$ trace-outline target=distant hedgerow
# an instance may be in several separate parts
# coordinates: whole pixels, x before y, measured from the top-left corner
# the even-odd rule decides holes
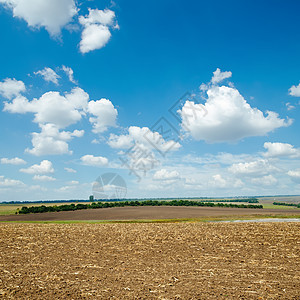
[[[207,202],[184,200],[161,201],[157,200],[148,200],[144,201],[131,201],[109,202],[94,202],[90,204],[84,204],[80,203],[75,205],[76,204],[69,204],[49,206],[42,205],[40,206],[32,206],[30,207],[24,206],[19,210],[19,214],[38,213],[50,212],[69,211],[88,209],[109,208],[114,207],[137,206],[186,206],[209,207],[248,208],[257,209],[262,209],[263,207],[262,205],[244,204],[220,203]]]
[[[277,202],[273,202],[273,205],[289,206],[291,206],[295,207],[300,208],[300,203],[296,204],[298,203],[291,203]]]

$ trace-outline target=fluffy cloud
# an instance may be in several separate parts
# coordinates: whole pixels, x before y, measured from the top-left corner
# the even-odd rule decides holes
[[[87,25],[94,24],[101,24],[107,26],[113,25],[114,24],[115,14],[114,12],[108,9],[103,10],[93,9],[89,9],[89,14],[85,17],[81,16],[80,18],[79,16],[80,23],[85,26]]]
[[[232,76],[232,72],[228,71],[222,72],[218,67],[217,69],[214,73],[213,71],[213,76],[211,80],[212,85],[213,84],[216,84],[224,80],[225,79],[230,78]]]
[[[68,77],[70,81],[71,82],[75,84],[77,84],[76,80],[74,78],[74,73],[72,69],[73,68],[67,67],[63,65],[62,68],[63,72],[64,71]]]
[[[296,170],[291,170],[287,172],[289,173],[287,173],[291,178],[294,182],[299,183],[300,183],[300,169]]]
[[[266,175],[262,177],[258,178],[254,178],[250,181],[253,183],[257,185],[260,185],[269,186],[273,185],[277,183],[277,180],[273,175],[269,174],[271,175]]]
[[[51,36],[59,36],[62,28],[72,21],[73,16],[77,14],[77,8],[74,0],[50,0],[52,1],[44,0],[0,0],[0,4],[1,2],[13,11],[13,16],[22,19],[26,21],[29,27],[37,28],[44,27],[48,31]]]
[[[48,92],[44,94],[38,99],[34,99],[30,101],[23,97],[19,97],[15,98],[12,102],[6,102],[3,110],[13,113],[22,113],[31,112],[35,114],[34,122],[42,124],[49,123],[55,124],[57,127],[62,128],[75,123],[79,121],[83,115],[83,111],[87,106],[89,95],[80,88],[76,87],[70,93],[66,93],[64,97],[58,92]]]
[[[82,162],[84,165],[93,166],[101,167],[107,165],[108,163],[108,159],[104,157],[98,156],[89,155],[85,155],[80,158]]]
[[[300,84],[297,86],[293,85],[289,90],[289,95],[296,97],[300,97]]]
[[[60,77],[55,71],[50,68],[46,67],[42,70],[40,70],[36,72],[33,73],[36,75],[41,75],[45,81],[49,82],[53,82],[54,84],[58,85],[58,80]]]
[[[32,133],[32,140],[33,148],[24,150],[29,153],[37,156],[46,155],[72,154],[72,151],[69,151],[68,144],[67,142],[71,140],[74,137],[82,137],[84,133],[84,130],[74,130],[73,132],[65,131],[61,131],[53,124],[50,123],[45,125],[40,125],[41,129],[41,133],[35,133],[37,132]]]
[[[25,186],[25,185],[22,181],[18,180],[10,179],[3,177],[5,176],[0,176],[0,188],[9,188],[14,187],[12,188],[21,187]]]
[[[109,40],[111,36],[110,30],[109,30],[107,26],[92,24],[91,24],[84,29],[82,33],[80,45],[80,50],[82,53],[86,53],[94,50],[102,48],[106,45]]]
[[[116,126],[116,120],[118,113],[116,109],[114,107],[111,101],[105,98],[95,101],[90,101],[88,104],[88,112],[91,114],[95,116],[96,117],[90,117],[89,120],[93,125],[93,132],[96,133],[100,133],[106,131],[108,126],[112,127]]]
[[[117,24],[115,21],[115,13],[108,9],[103,10],[93,9],[89,9],[89,13],[86,17],[80,16],[79,21],[84,27],[81,38],[80,46],[80,50],[83,54],[94,50],[99,49],[105,46],[111,37],[110,27],[117,28]]]
[[[25,84],[21,81],[14,79],[7,78],[0,82],[0,95],[8,99],[12,99],[14,97],[19,96],[21,92],[25,92],[26,90]]]
[[[267,149],[267,152],[262,154],[266,157],[275,157],[286,156],[292,158],[296,158],[300,157],[300,149],[296,149],[293,145],[286,143],[276,143],[266,142],[263,147]]]
[[[217,174],[212,176],[212,180],[208,183],[209,185],[210,186],[218,188],[225,188],[227,184],[226,180],[219,174]]]
[[[153,179],[156,180],[173,180],[178,179],[180,178],[180,174],[175,170],[173,171],[169,171],[165,169],[161,169],[161,170],[156,171],[154,175],[153,174]]]
[[[51,181],[55,181],[56,179],[54,177],[45,175],[34,175],[33,180],[41,181],[46,182]]]
[[[133,146],[133,138],[129,135],[120,135],[120,136],[113,134],[111,134],[109,138],[108,145],[109,143],[110,147],[120,149],[127,149]]]
[[[246,101],[236,88],[224,86],[211,86],[207,91],[207,99],[205,105],[195,103],[192,101],[187,101],[179,112],[182,119],[182,128],[192,136],[195,140],[204,140],[210,143],[236,141],[246,137],[255,136],[262,136],[277,128],[289,126],[292,122],[289,120],[280,119],[277,113],[268,111],[266,117],[261,111],[256,108],[252,108]]]
[[[271,164],[269,160],[264,159],[260,159],[251,162],[239,163],[234,164],[228,168],[229,171],[237,175],[253,176],[260,175],[264,175],[269,173],[270,172],[274,172],[278,171],[278,168],[277,168]]]
[[[179,143],[172,140],[167,141],[157,132],[153,132],[147,127],[143,127],[131,126],[128,130],[128,134],[118,136],[111,133],[108,143],[112,148],[129,148],[135,144],[143,145],[149,149],[156,149],[159,151],[164,153],[170,150],[174,151],[179,149],[181,146]]]
[[[25,162],[24,160],[17,157],[11,159],[5,158],[1,158],[1,164],[8,164],[17,165],[26,164],[26,160]]]
[[[68,142],[74,137],[83,137],[84,130],[75,130],[72,132],[60,130],[81,120],[83,116],[91,115],[89,119],[93,126],[93,132],[98,133],[104,132],[110,126],[116,126],[116,120],[118,113],[109,99],[102,99],[95,101],[89,101],[89,95],[79,87],[75,87],[68,93],[62,95],[58,92],[51,91],[43,94],[39,99],[34,99],[30,102],[26,97],[19,95],[11,101],[4,102],[4,111],[12,113],[34,113],[34,122],[38,123],[41,130],[40,134],[36,132],[32,133],[32,139],[33,149],[26,149],[27,152],[35,155],[58,154],[72,153],[68,148]]]
[[[35,164],[31,166],[28,168],[24,169],[20,169],[20,173],[21,172],[29,174],[42,174],[53,173],[54,171],[54,169],[52,165],[52,162],[48,160],[44,160],[38,165],[39,164]]]

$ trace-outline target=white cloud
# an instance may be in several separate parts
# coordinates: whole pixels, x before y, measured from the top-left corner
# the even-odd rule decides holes
[[[156,171],[154,175],[153,174],[153,179],[156,180],[173,180],[178,179],[180,178],[180,174],[175,170],[173,171],[169,171],[165,169],[161,169],[161,170]]]
[[[292,110],[296,108],[296,106],[291,104],[292,103],[287,102],[286,105],[288,111]]]
[[[14,97],[19,96],[21,92],[25,92],[26,90],[25,84],[21,81],[16,80],[16,79],[7,78],[0,82],[0,95],[8,99],[12,99]]]
[[[293,85],[289,90],[289,95],[296,97],[300,97],[300,82],[298,86]]]
[[[70,173],[77,173],[77,171],[71,168],[65,167],[64,170]]]
[[[224,80],[225,79],[230,78],[232,76],[232,72],[228,71],[222,72],[218,67],[214,73],[213,71],[213,76],[211,80],[212,85],[213,84],[216,84]]]
[[[111,34],[107,26],[93,24],[88,26],[83,30],[80,45],[80,50],[82,53],[86,53],[94,50],[103,48],[108,42],[111,36]]]
[[[26,164],[26,160],[25,162],[24,160],[17,157],[11,159],[5,158],[1,158],[1,164],[8,164],[17,165]]]
[[[291,170],[287,172],[289,173],[287,173],[291,178],[294,182],[299,183],[300,183],[300,169],[296,170]]]
[[[11,102],[6,102],[3,110],[13,113],[22,113],[31,112],[35,114],[34,122],[42,124],[49,123],[54,124],[60,128],[63,128],[79,121],[84,113],[84,109],[86,109],[89,96],[85,91],[80,88],[76,87],[70,93],[66,93],[65,96],[60,95],[59,92],[48,92],[44,94],[38,99],[33,99],[32,101],[28,101],[25,97],[17,97]]]
[[[104,157],[98,156],[89,155],[85,155],[80,158],[82,162],[84,165],[93,166],[101,167],[107,165],[108,163],[108,159]]]
[[[224,86],[212,86],[207,91],[208,96],[205,105],[195,103],[191,101],[187,101],[179,112],[182,119],[182,128],[190,134],[195,140],[204,140],[210,143],[236,141],[246,137],[255,136],[263,136],[277,128],[289,126],[293,121],[280,119],[277,113],[268,111],[266,117],[261,111],[256,108],[252,108],[246,101],[236,88]]]
[[[51,181],[55,181],[56,179],[54,177],[45,175],[34,175],[33,180],[41,181],[46,182]]]
[[[89,95],[79,87],[75,87],[68,93],[62,95],[58,92],[51,91],[43,94],[39,99],[34,99],[30,101],[21,95],[12,100],[14,101],[4,103],[4,111],[12,113],[26,113],[30,112],[34,114],[34,122],[38,123],[41,130],[40,134],[36,132],[32,133],[32,139],[33,149],[26,149],[27,152],[35,155],[58,154],[72,153],[68,148],[68,142],[74,137],[83,137],[84,130],[74,130],[73,132],[65,131],[61,131],[61,129],[76,123],[89,114],[90,116],[89,120],[93,125],[93,132],[97,133],[104,132],[110,126],[116,126],[116,120],[118,113],[109,99],[102,99],[95,101],[89,101]]]
[[[45,81],[49,82],[53,82],[54,84],[58,85],[58,80],[60,77],[54,70],[48,67],[46,67],[42,70],[40,70],[36,72],[33,73],[36,75],[41,75]]]
[[[209,186],[215,187],[218,188],[225,188],[227,184],[226,180],[219,174],[217,174],[212,176],[212,180],[209,182]]]
[[[133,146],[133,139],[131,135],[120,135],[120,136],[113,134],[111,134],[109,138],[109,139],[108,143],[110,147],[120,149],[127,149]]]
[[[96,117],[90,117],[89,120],[93,125],[93,132],[98,133],[100,133],[106,131],[109,126],[111,127],[115,127],[116,125],[116,120],[118,113],[117,111],[110,100],[102,98],[102,99],[95,101],[90,101],[88,104],[88,112]]]
[[[250,181],[253,181],[251,182],[257,185],[269,186],[273,185],[277,183],[277,180],[273,175],[269,174],[271,175],[266,175],[262,177],[258,178],[254,178]]]
[[[69,184],[74,185],[78,185],[79,183],[79,181],[73,180],[69,182]]]
[[[69,79],[69,81],[75,84],[77,84],[76,80],[74,78],[74,73],[72,69],[73,68],[67,67],[63,65],[62,68],[62,69],[67,75]]]
[[[49,123],[45,125],[40,125],[41,129],[41,133],[35,133],[37,132],[32,133],[32,140],[33,148],[24,150],[29,153],[37,156],[46,155],[72,154],[72,151],[69,151],[68,142],[74,137],[82,137],[84,133],[84,130],[74,130],[73,132],[65,131],[61,131],[53,124]]]
[[[81,24],[86,26],[87,25],[93,24],[112,25],[114,24],[115,14],[115,12],[108,9],[101,10],[95,9],[89,9],[89,15],[85,17],[81,16],[79,18]]]
[[[277,143],[266,142],[265,144],[264,142],[264,148],[268,151],[262,154],[266,157],[275,157],[286,156],[292,158],[296,158],[300,157],[300,149],[296,149],[293,145],[286,143],[281,143],[277,142]]]
[[[83,54],[94,50],[99,49],[105,46],[111,37],[111,33],[109,27],[113,28],[118,29],[117,23],[115,21],[115,13],[108,9],[103,10],[93,9],[89,9],[89,13],[86,17],[80,16],[79,21],[84,27],[81,38],[80,46],[80,50]]]
[[[18,180],[10,179],[3,177],[5,176],[0,176],[0,188],[8,188],[15,187],[13,188],[20,187],[26,186],[25,185],[22,181]]]
[[[20,169],[20,173],[21,172],[29,174],[42,174],[53,173],[54,171],[54,169],[52,165],[52,162],[48,160],[44,160],[38,165],[39,164],[35,164],[31,166],[28,168],[24,169]]]
[[[128,134],[118,136],[111,133],[108,143],[112,148],[129,148],[135,144],[143,145],[149,149],[156,149],[161,152],[174,151],[178,150],[181,146],[179,143],[172,140],[167,141],[157,132],[152,132],[148,127],[144,127],[130,126],[128,130]]]
[[[8,0],[0,0],[0,4],[1,2],[13,11],[13,16],[22,19],[26,21],[29,27],[36,28],[44,27],[48,31],[51,36],[59,36],[62,28],[72,21],[73,16],[77,14],[77,8],[74,0]]]
[[[234,164],[228,168],[229,171],[237,175],[253,176],[258,175],[264,175],[270,173],[268,172],[273,172],[278,171],[278,168],[272,165],[269,160],[263,159],[259,159],[251,162],[239,163]]]

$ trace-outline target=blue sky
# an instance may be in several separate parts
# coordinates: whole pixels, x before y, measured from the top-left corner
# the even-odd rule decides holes
[[[33,0],[0,0],[1,45],[0,50],[0,123],[1,127],[0,170],[0,201],[52,199],[86,199],[93,191],[93,184],[98,177],[108,172],[119,174],[127,183],[127,197],[187,197],[292,194],[300,194],[300,154],[299,131],[300,76],[299,1],[293,1],[146,1],[113,1]],[[116,185],[108,184],[103,188],[106,195],[111,196],[115,194]]]

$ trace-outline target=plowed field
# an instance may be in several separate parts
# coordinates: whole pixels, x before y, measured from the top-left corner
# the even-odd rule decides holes
[[[204,207],[186,207],[156,206],[147,206],[143,207],[129,207],[113,208],[93,209],[70,211],[43,213],[38,213],[22,215],[6,215],[0,216],[0,221],[48,221],[71,220],[117,220],[166,219],[189,218],[218,217],[232,217],[265,215],[300,215],[300,209],[258,209],[236,208]]]
[[[300,223],[209,223],[129,224],[31,224],[1,223],[0,228],[0,296],[4,299],[300,299]]]

